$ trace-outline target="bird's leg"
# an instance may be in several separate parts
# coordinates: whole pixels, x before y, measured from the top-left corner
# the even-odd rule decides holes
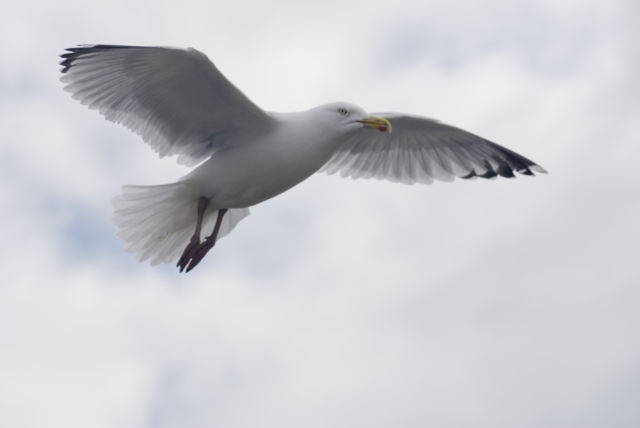
[[[189,243],[184,250],[181,257],[178,262],[176,266],[180,268],[180,272],[182,272],[191,258],[191,255],[200,243],[200,238],[202,223],[206,209],[209,203],[209,199],[205,197],[201,197],[198,201],[196,229]]]
[[[223,218],[228,209],[219,209],[214,229],[211,235],[205,238],[205,241],[198,245],[192,252],[190,256],[190,261],[185,271],[188,272],[194,268],[204,257],[209,250],[215,245],[221,224]]]

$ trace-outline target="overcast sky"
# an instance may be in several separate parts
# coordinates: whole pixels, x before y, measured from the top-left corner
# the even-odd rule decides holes
[[[477,1],[301,2],[133,1],[69,2],[3,2],[0,8],[0,259],[0,426],[37,428],[374,427],[640,427],[640,225],[640,96],[639,9],[636,1]],[[172,267],[138,264],[112,232],[110,200],[124,184],[159,184],[173,181],[188,171],[170,159],[160,160],[136,135],[78,104],[61,87],[57,54],[79,43],[191,46],[205,52],[224,74],[260,106],[271,111],[301,110],[331,101],[350,101],[370,111],[400,111],[434,117],[491,139],[538,162],[551,173],[533,178],[463,181],[412,186],[317,175],[288,192],[260,205],[187,276]]]

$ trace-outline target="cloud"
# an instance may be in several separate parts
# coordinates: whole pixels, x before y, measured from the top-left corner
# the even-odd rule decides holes
[[[637,284],[640,278],[636,263],[640,243],[637,156],[637,58],[630,2],[487,2],[471,7],[466,2],[392,3],[327,2],[315,5],[188,2],[173,6],[148,2],[89,4],[70,1],[48,5],[19,4],[2,18],[0,97],[0,205],[5,223],[0,239],[3,273],[0,300],[0,426],[160,427],[327,426],[636,426],[640,418],[634,398],[638,393]],[[288,192],[262,204],[189,275],[178,275],[174,268],[137,264],[112,234],[110,199],[123,183],[168,183],[188,171],[170,159],[160,160],[135,136],[72,101],[61,89],[55,63],[62,48],[84,42],[159,44],[196,47],[207,53],[233,82],[264,108],[287,111],[339,99],[357,102],[371,111],[400,110],[436,117],[483,135],[536,160],[552,172],[546,177],[412,186],[317,175]]]

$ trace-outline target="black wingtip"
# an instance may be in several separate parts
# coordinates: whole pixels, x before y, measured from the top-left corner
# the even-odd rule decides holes
[[[542,174],[548,174],[548,171],[539,165],[537,164],[531,164],[529,168],[537,173]]]
[[[510,178],[514,178],[515,176],[511,167],[511,166],[506,163],[501,163],[503,164],[500,164],[498,169],[497,172],[501,177]]]
[[[524,169],[518,170],[517,172],[524,175],[532,176],[536,175],[528,168],[526,168]]]
[[[61,54],[60,57],[64,59],[58,63],[62,66],[61,73],[65,74],[71,67],[73,62],[78,55],[70,49],[66,49],[67,53]]]
[[[512,165],[509,165],[505,160],[499,159],[495,159],[500,162],[498,168],[494,169],[489,162],[485,162],[484,166],[486,170],[484,173],[480,174],[474,169],[465,175],[458,177],[462,179],[474,179],[478,177],[486,179],[492,179],[498,176],[509,178],[516,178],[514,172],[528,176],[535,176],[534,170],[537,173],[548,173],[545,169],[534,163],[527,160],[530,164],[525,167],[521,167],[517,168]]]
[[[98,52],[115,49],[123,49],[134,48],[138,46],[102,44],[84,44],[74,47],[65,49],[66,52],[59,56],[63,59],[58,64],[62,66],[61,73],[66,74],[72,66],[75,60],[85,55]]]

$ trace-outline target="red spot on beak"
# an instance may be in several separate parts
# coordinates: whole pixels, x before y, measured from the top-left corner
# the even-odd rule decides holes
[[[378,130],[382,132],[386,132],[387,131],[387,127],[383,125],[382,125],[378,127]]]

